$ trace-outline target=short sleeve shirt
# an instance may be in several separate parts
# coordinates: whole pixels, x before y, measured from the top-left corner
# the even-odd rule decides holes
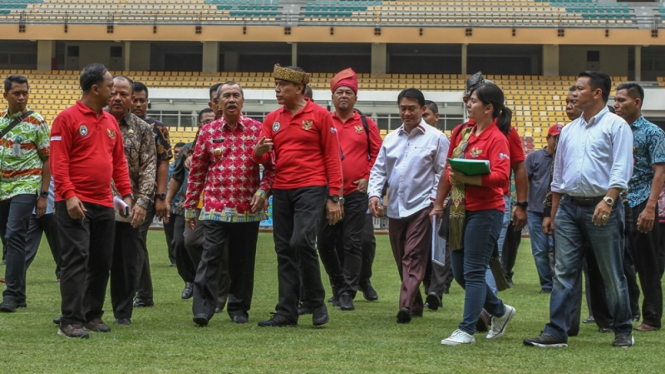
[[[0,200],[6,200],[20,194],[36,194],[40,190],[43,161],[50,155],[50,129],[45,120],[38,113],[33,112],[4,136],[0,141]],[[0,131],[10,125],[15,119],[20,117],[24,113],[16,113],[9,115],[7,111],[1,111],[0,116]]]
[[[665,132],[654,124],[648,121],[641,115],[631,126],[633,134],[633,157],[634,161],[633,174],[630,180],[627,199],[630,207],[635,207],[649,198],[654,173],[652,167],[653,164],[665,162]]]

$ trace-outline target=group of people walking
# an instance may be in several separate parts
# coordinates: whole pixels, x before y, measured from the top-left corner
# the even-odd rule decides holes
[[[508,239],[528,223],[542,293],[550,294],[550,321],[538,337],[523,340],[527,346],[562,347],[579,331],[582,263],[586,260],[590,283],[599,284],[605,294],[596,296],[594,318],[615,334],[614,346],[626,347],[633,344],[630,275],[639,277],[644,297],[641,331],[659,330],[662,310],[663,247],[659,241],[658,202],[665,180],[665,133],[640,115],[645,91],[634,82],[618,85],[615,96],[616,115],[607,109],[612,80],[603,72],[581,72],[568,97],[570,124],[550,127],[546,148],[526,157],[519,135],[511,125],[512,113],[500,88],[477,73],[468,80],[464,98],[469,120],[453,129],[450,139],[435,127],[439,110],[415,87],[401,91],[396,100],[403,124],[382,141],[375,121],[355,109],[359,86],[353,69],[342,70],[330,81],[333,113],[312,101],[308,73],[297,67],[274,66],[275,93],[279,106],[261,122],[243,115],[244,91],[238,82],[224,82],[211,88],[209,108],[199,112],[199,131],[194,142],[182,145],[169,172],[169,160],[174,156],[165,126],[145,115],[148,87],[125,76],[112,76],[102,64],[92,64],[81,73],[82,99],[58,115],[51,129],[41,117],[27,108],[29,89],[27,78],[14,75],[4,81],[8,110],[0,116],[2,165],[0,228],[7,255],[6,286],[0,311],[9,313],[26,306],[25,270],[34,255],[26,252],[30,222],[55,210],[56,239],[49,239],[58,266],[62,301],[58,333],[68,337],[89,338],[88,331],[111,331],[101,318],[108,279],[116,325],[130,325],[133,306],[154,306],[145,235],[154,215],[165,221],[174,262],[186,285],[181,298],[192,298],[193,323],[203,327],[225,307],[233,323],[248,323],[251,306],[259,225],[272,195],[273,231],[278,269],[278,302],[271,318],[257,323],[262,327],[297,326],[302,315],[311,314],[314,327],[330,321],[319,263],[320,255],[334,295],[328,300],[344,311],[352,311],[359,290],[370,302],[379,298],[370,281],[375,246],[371,218],[387,215],[390,244],[401,281],[396,323],[408,323],[426,308],[437,310],[452,278],[465,290],[463,320],[442,345],[475,344],[475,331],[487,331],[486,339],[502,338],[517,311],[497,296],[505,286],[506,258],[515,258]],[[445,268],[431,260],[433,220],[448,255]],[[504,258],[503,271],[489,263]],[[422,282],[427,285],[425,299],[419,290]],[[477,172],[464,165],[485,165]],[[553,237],[554,249],[551,253],[548,236]],[[516,190],[511,200],[511,180]]]

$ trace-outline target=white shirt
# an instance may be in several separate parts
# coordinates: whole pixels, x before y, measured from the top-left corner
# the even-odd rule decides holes
[[[579,197],[592,197],[605,195],[610,188],[626,190],[633,171],[633,136],[630,126],[620,117],[612,113],[605,107],[587,123],[583,115],[563,128],[560,137],[554,162],[554,171],[551,191]]]
[[[405,132],[404,125],[386,136],[370,174],[368,193],[369,197],[380,197],[383,186],[388,181],[389,188],[387,217],[396,219],[408,217],[429,206],[436,197],[439,179],[445,167],[448,150],[450,144],[446,136],[438,130],[421,120],[420,124],[409,133]]]

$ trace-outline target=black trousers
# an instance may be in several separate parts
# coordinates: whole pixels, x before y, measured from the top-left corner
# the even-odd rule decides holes
[[[52,256],[56,265],[55,273],[56,278],[60,278],[60,248],[59,237],[56,217],[55,214],[45,214],[38,218],[33,214],[30,218],[26,241],[26,272],[36,255],[42,239],[42,233],[46,236],[47,241],[49,245]]]
[[[197,224],[193,230],[186,226],[184,233],[184,244],[187,252],[192,262],[194,269],[194,276],[201,262],[204,242],[204,225],[196,218]],[[219,290],[217,306],[220,310],[224,308],[227,302],[230,286],[230,278],[228,266],[228,257],[223,257],[220,263]],[[227,252],[223,252],[223,256],[226,256]],[[196,216],[198,217],[199,213],[197,210]]]
[[[431,253],[428,257],[425,275],[423,282],[426,295],[432,293],[436,294],[440,298],[442,298],[444,293],[446,293],[449,289],[453,280],[453,275],[451,269],[450,251],[446,247],[445,256],[445,265],[442,266],[432,262]],[[449,215],[450,204],[447,204],[444,208],[442,215],[447,220]],[[438,235],[444,220],[440,220],[439,224],[436,229],[437,235]]]
[[[189,255],[186,250],[184,241],[185,221],[183,216],[171,213],[170,222],[173,222],[173,240],[172,244],[175,251],[175,262],[178,273],[185,283],[193,283],[196,275],[196,268]]]
[[[373,218],[371,214],[367,213],[365,215],[365,221],[361,237],[362,253],[362,262],[359,283],[359,287],[365,288],[371,285],[372,268],[376,250],[376,242],[374,234],[374,229]]]
[[[630,242],[629,251],[634,262],[636,272],[639,278],[643,296],[642,311],[643,323],[649,325],[660,328],[663,311],[663,301],[661,281],[661,274],[659,260],[659,242],[660,232],[658,223],[656,222],[652,230],[645,234],[638,231],[637,226],[638,215],[646,208],[646,201],[634,207],[626,210],[626,225],[628,232],[627,238]],[[654,214],[657,218],[657,207]]]
[[[110,289],[111,299],[114,315],[116,319],[123,318],[131,318],[133,309],[133,298],[136,290],[138,278],[138,269],[137,265],[139,261],[142,240],[140,235],[139,228],[133,228],[130,223],[124,222],[116,222],[115,231],[115,238],[113,252],[113,257],[110,276]]]
[[[312,308],[316,308],[324,304],[325,292],[321,279],[318,255],[315,246],[315,240],[319,224],[326,201],[326,187],[307,187],[291,190],[274,190],[273,201],[273,233],[278,263],[279,298],[276,313],[291,321],[298,321],[298,305],[300,294],[301,276],[307,293],[304,297]]]
[[[365,223],[365,217],[368,204],[368,199],[366,194],[357,191],[345,196],[343,219],[334,225],[330,226],[325,218],[325,209],[322,215],[318,233],[317,246],[321,260],[333,286],[333,289],[338,290],[339,294],[349,294],[354,298],[358,289],[362,264],[362,235]]]
[[[139,228],[140,235],[142,240],[139,255],[139,259],[137,264],[138,270],[138,282],[136,290],[137,296],[145,300],[153,300],[153,288],[151,276],[149,257],[147,246],[147,234],[155,216],[154,204],[150,204],[147,209],[144,223]]]
[[[173,213],[171,213],[169,220],[163,224],[163,228],[167,245],[168,252],[168,256],[171,264],[176,264],[176,260],[175,249],[173,244],[174,228],[175,222]]]
[[[87,211],[83,220],[74,220],[69,216],[65,200],[56,203],[56,216],[60,230],[61,268],[61,278],[60,287],[61,293],[62,325],[75,324],[82,324],[102,316],[112,258],[115,225],[114,209],[95,204],[83,203]]]
[[[661,223],[658,223],[659,231],[659,237],[658,256],[659,268],[661,279],[665,272],[665,222]]]
[[[204,231],[204,241],[201,261],[197,270],[194,285],[194,298],[192,306],[193,314],[206,314],[209,319],[214,315],[218,300],[220,265],[224,258],[228,259],[227,267],[230,273],[230,289],[227,308],[227,312],[231,317],[243,314],[247,316],[251,306],[253,291],[256,248],[260,222],[238,223],[232,223],[213,221],[201,221]]]
[[[512,220],[507,229],[502,251],[501,250],[502,256],[501,260],[503,273],[508,281],[512,282],[512,278],[514,273],[513,270],[516,260],[518,249],[521,242],[521,231],[515,231],[515,230]]]

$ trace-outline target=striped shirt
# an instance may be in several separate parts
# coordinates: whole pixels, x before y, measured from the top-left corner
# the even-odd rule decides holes
[[[42,175],[42,168],[44,160],[48,158],[50,151],[50,145],[49,141],[50,133],[49,126],[39,113],[34,112],[17,125],[0,140],[0,200],[6,200],[20,194],[37,194],[40,190]],[[0,116],[0,131],[4,129],[11,124],[13,120],[23,115],[23,113],[16,113],[9,115],[7,111],[1,111]]]

